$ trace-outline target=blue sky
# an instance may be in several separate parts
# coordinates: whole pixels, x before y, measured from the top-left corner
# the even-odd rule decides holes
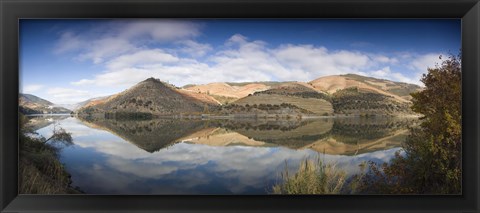
[[[353,20],[345,19],[282,20],[200,19],[179,19],[173,20],[155,19],[77,20],[26,20],[20,20],[20,62],[21,92],[33,94],[59,104],[73,104],[90,98],[109,95],[122,91],[149,77],[155,77],[178,86],[216,82],[271,81],[310,81],[322,76],[352,73],[422,85],[419,81],[422,74],[439,62],[438,55],[458,54],[461,46],[461,21],[457,19],[382,20],[368,19]]]

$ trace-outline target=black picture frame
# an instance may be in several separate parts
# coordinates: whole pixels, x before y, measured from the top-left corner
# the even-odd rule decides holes
[[[132,0],[0,0],[0,12],[1,16],[0,29],[0,62],[1,66],[0,79],[0,208],[2,212],[184,212],[380,212],[478,212],[480,208],[479,204],[480,166],[479,126],[480,118],[480,5],[479,0],[317,0],[310,1],[278,0],[148,0],[136,1]],[[19,82],[18,47],[18,20],[22,18],[458,18],[462,19],[462,78],[463,100],[462,104],[463,116],[463,170],[462,195],[393,195],[389,196],[373,195],[347,196],[340,195],[296,196],[183,196],[69,195],[17,195],[18,129],[18,86]]]

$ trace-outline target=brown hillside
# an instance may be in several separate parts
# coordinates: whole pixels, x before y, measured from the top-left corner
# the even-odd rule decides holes
[[[203,93],[212,95],[229,97],[238,99],[244,97],[248,96],[248,95],[258,91],[262,91],[270,88],[270,86],[258,83],[254,83],[248,84],[241,86],[233,86],[226,83],[208,83],[210,84],[190,86],[184,89],[198,93]]]
[[[183,113],[202,112],[206,106],[216,105],[219,104],[209,97],[193,94],[187,91],[182,91],[173,86],[156,79],[150,78],[139,83],[127,90],[112,96],[105,100],[96,101],[97,103],[88,107],[83,108],[80,112],[94,113],[111,112],[109,113],[120,112],[149,113],[156,115],[167,115]]]
[[[392,97],[396,100],[400,102],[409,102],[409,100],[405,98],[383,90],[376,87],[370,84],[357,80],[350,78],[346,75],[345,76],[337,75],[332,76],[328,76],[319,78],[308,83],[318,91],[323,91],[332,94],[340,90],[353,87],[357,87],[359,90],[367,92],[372,92]],[[379,84],[378,82],[375,84]]]

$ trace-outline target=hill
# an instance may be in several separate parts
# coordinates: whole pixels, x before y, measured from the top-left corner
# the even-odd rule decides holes
[[[105,101],[112,96],[104,96],[102,97],[98,97],[89,99],[85,101],[77,103],[73,108],[73,110],[78,110],[78,109],[86,107],[95,105],[101,103]]]
[[[203,85],[189,85],[184,87],[185,90],[195,93],[200,94],[205,94],[213,98],[219,102],[219,103],[226,104],[247,96],[254,93],[254,92],[261,91],[268,89],[270,86],[266,84],[260,83],[239,83],[235,84],[229,83],[211,83]]]
[[[77,110],[80,114],[121,114],[130,116],[131,113],[154,115],[205,114],[216,116],[256,117],[260,116],[275,117],[296,117],[306,115],[331,115],[335,114],[350,115],[399,115],[414,114],[410,109],[411,99],[410,93],[420,91],[421,87],[411,84],[351,74],[321,77],[309,82],[248,82],[238,83],[220,82],[201,85],[189,85],[179,88],[159,80],[151,78],[141,82],[126,91],[111,96],[92,99],[78,104],[82,106]]]
[[[329,101],[329,96],[321,92],[315,91],[311,86],[296,82],[289,82],[291,83],[286,83],[275,86],[270,89],[254,93],[254,94],[240,99],[234,102],[234,104],[247,107],[258,106],[271,106],[274,110],[276,106],[283,108],[290,105],[299,109],[290,113],[295,114],[305,114],[326,115],[330,115],[333,111],[332,105]]]
[[[380,94],[393,97],[396,100],[400,102],[409,102],[411,98],[410,93],[419,91],[422,89],[418,85],[410,84],[375,78],[362,76],[354,74],[348,74],[344,75],[337,75],[321,77],[307,83],[312,86],[315,90],[332,94],[340,90],[355,87],[361,91]]]
[[[149,78],[120,93],[111,96],[107,98],[89,102],[90,103],[76,111],[80,115],[104,115],[117,117],[121,115],[129,117],[139,115],[176,115],[184,113],[195,113],[199,114],[207,108],[219,104],[214,99],[187,91],[153,78]]]
[[[390,115],[413,114],[413,112],[410,108],[410,103],[406,101],[399,101],[395,97],[373,92],[362,90],[356,87],[348,87],[350,88],[343,89],[336,92],[332,95],[332,102],[334,113],[339,114],[350,114],[364,116],[376,115],[380,114],[385,115]]]
[[[67,114],[71,112],[71,110],[61,107],[57,106],[53,103],[44,99],[38,97],[30,94],[19,94],[19,111],[24,114],[28,115],[29,114]]]

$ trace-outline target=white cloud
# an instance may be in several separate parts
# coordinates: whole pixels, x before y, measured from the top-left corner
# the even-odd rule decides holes
[[[105,61],[122,54],[143,49],[153,42],[164,42],[180,40],[186,40],[199,35],[201,26],[192,22],[172,20],[157,20],[153,21],[147,20],[139,21],[113,21],[85,32],[80,32],[68,31],[63,33],[54,48],[54,53],[58,54],[71,52],[80,53],[75,59],[84,60],[91,60],[97,64]]]
[[[72,85],[80,86],[83,85],[87,85],[95,83],[95,81],[93,80],[86,79],[82,79],[80,80],[75,82],[71,82]]]
[[[71,51],[78,50],[78,49],[83,47],[85,42],[74,34],[73,32],[66,32],[61,35],[61,36],[54,48],[54,53],[59,54]]]
[[[147,39],[152,39],[157,41],[162,42],[174,41],[180,39],[191,38],[199,35],[201,26],[192,22],[176,20],[142,20],[140,21],[131,21],[126,24],[119,33],[119,36],[125,38],[129,39],[136,38],[141,38],[147,35]]]
[[[143,50],[130,54],[122,55],[106,63],[106,67],[110,70],[114,70],[126,68],[131,68],[140,66],[147,64],[155,64],[160,63],[158,64],[170,63],[179,61],[180,59],[159,49],[152,49],[150,50]]]
[[[54,103],[60,104],[64,104],[77,103],[85,100],[93,96],[87,91],[67,88],[55,87],[56,88],[51,88],[47,89],[47,94],[51,96],[53,99],[51,100],[55,102]]]
[[[186,41],[181,41],[176,43],[183,45],[183,47],[179,48],[179,51],[190,55],[196,57],[201,57],[207,54],[207,52],[211,51],[213,48],[208,44],[204,44],[196,42],[192,40],[184,40]]]
[[[293,79],[296,80],[301,80],[305,81],[312,80],[321,76],[351,73],[358,73],[367,68],[368,68],[371,59],[365,54],[357,52],[343,50],[339,51],[330,51],[324,47],[315,47],[311,45],[286,45],[272,50],[272,54],[275,56],[275,60],[280,62],[288,70],[297,70],[293,73],[290,73],[289,77],[302,76],[302,79]]]
[[[390,67],[385,67],[381,69],[374,71],[368,73],[368,75],[376,78],[385,79],[389,79],[393,81],[403,82],[408,83],[420,85],[424,85],[419,81],[419,78],[410,78],[405,76],[401,73],[399,72],[395,72],[391,71]]]
[[[442,60],[438,57],[443,54],[439,53],[430,53],[424,55],[414,56],[414,57],[409,65],[409,66],[411,69],[425,73],[427,72],[427,68],[434,68],[436,64],[440,64]]]
[[[373,56],[373,60],[380,63],[395,64],[397,64],[399,62],[397,58],[384,56],[385,55],[375,55],[377,56]]]
[[[238,44],[244,44],[246,43],[248,38],[240,34],[236,34],[232,36],[226,41],[228,42],[224,43],[229,46],[231,45]]]
[[[24,87],[23,88],[23,93],[30,93],[38,91],[44,88],[45,87],[44,85],[36,84],[30,84],[32,85],[27,85]]]
[[[120,55],[120,54],[135,50],[136,48],[135,46],[129,43],[129,41],[119,38],[105,38],[89,42],[88,51],[78,56],[78,59],[82,60],[89,59],[93,61],[96,64],[103,62],[107,58]]]
[[[325,75],[331,75],[353,73],[388,79],[396,81],[419,84],[419,75],[406,75],[401,72],[395,72],[391,70],[391,66],[399,66],[408,61],[409,66],[421,66],[421,62],[428,61],[434,54],[417,57],[417,59],[425,59],[417,62],[411,59],[400,60],[395,57],[356,51],[339,50],[331,51],[324,47],[311,45],[298,45],[288,44],[270,48],[264,41],[249,41],[247,37],[236,33],[226,41],[222,49],[206,57],[205,61],[200,61],[194,58],[180,57],[174,54],[175,50],[150,49],[150,50],[141,49],[117,56],[104,63],[106,69],[103,73],[96,75],[91,79],[83,79],[71,84],[76,85],[85,85],[89,84],[108,87],[115,86],[129,87],[149,77],[155,77],[179,86],[191,83],[200,84],[215,82],[268,81],[274,80],[283,81],[309,81]],[[185,52],[186,48],[197,49],[198,55],[204,55],[204,51],[211,51],[211,46],[203,44],[190,40],[175,42],[181,45],[178,50]]]

